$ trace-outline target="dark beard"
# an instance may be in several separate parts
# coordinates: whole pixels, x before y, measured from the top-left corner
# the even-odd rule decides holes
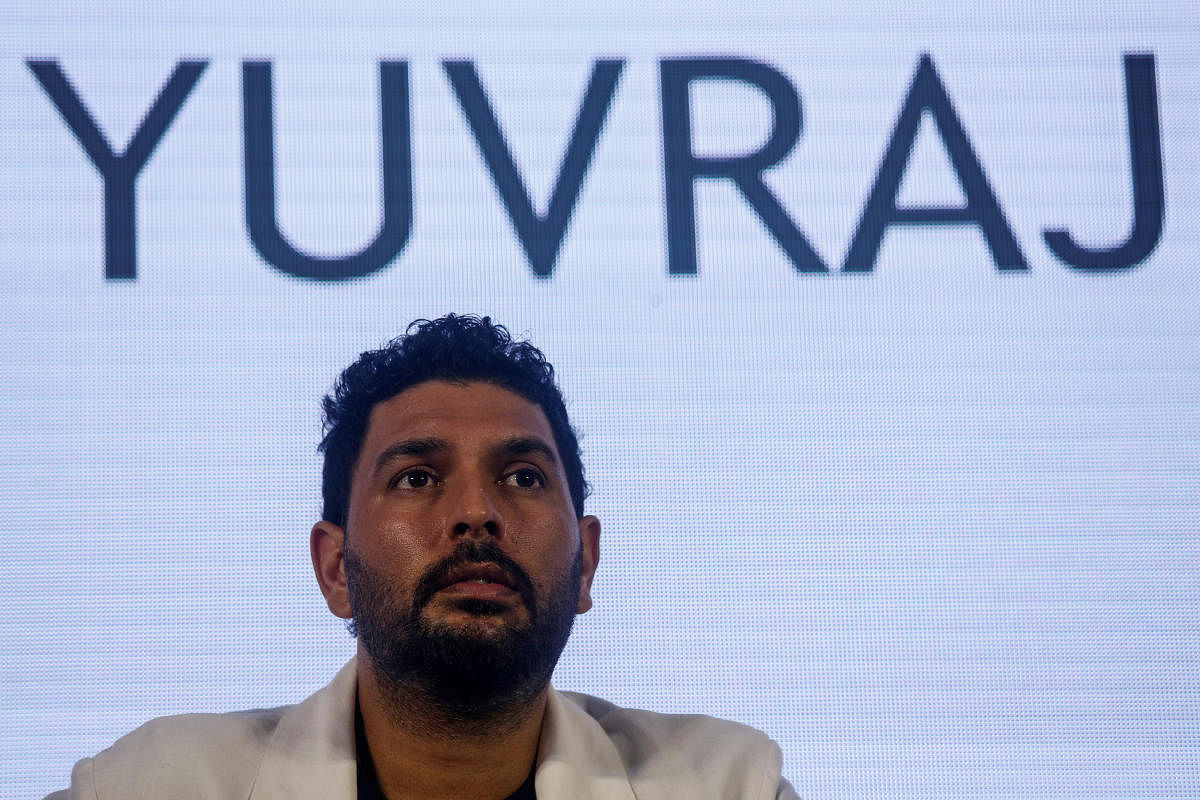
[[[582,547],[570,567],[549,586],[543,603],[538,603],[534,587],[527,573],[493,541],[462,540],[450,556],[434,565],[421,577],[407,610],[396,600],[385,577],[358,559],[352,547],[345,548],[345,571],[350,600],[355,616],[352,626],[378,672],[381,686],[391,698],[394,713],[412,725],[433,711],[442,718],[438,722],[471,727],[519,715],[545,687],[568,638],[576,612],[582,567]],[[499,565],[511,580],[529,614],[528,622],[483,631],[470,626],[431,623],[422,613],[451,569],[462,564],[489,562]],[[456,602],[457,609],[480,617],[499,613],[503,607],[485,600],[465,599]]]

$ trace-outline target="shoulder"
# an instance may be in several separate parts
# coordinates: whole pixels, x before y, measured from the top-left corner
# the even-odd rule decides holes
[[[784,782],[781,776],[782,755],[778,745],[762,732],[743,724],[703,715],[667,714],[638,709],[624,708],[602,699],[572,692],[561,692],[562,697],[578,707],[600,727],[619,754],[633,786],[679,788],[681,780],[693,780],[706,796],[729,798],[752,797],[775,798]]]
[[[158,718],[147,722],[92,758],[78,763],[73,774],[73,785],[93,784],[96,797],[204,797],[245,796],[253,782],[267,745],[282,715],[289,707],[216,714],[191,714]]]
[[[244,800],[254,792],[260,798],[309,798],[352,797],[355,777],[354,732],[354,700],[357,680],[356,663],[352,658],[329,684],[295,706],[217,714],[194,714],[157,718],[138,728],[96,756],[76,763],[68,790],[50,796],[56,800],[121,800],[169,798],[173,800],[233,798]]]
[[[573,692],[560,692],[562,696],[581,708],[604,729],[614,741],[635,748],[639,746],[652,746],[656,749],[668,747],[703,756],[728,751],[732,748],[753,752],[778,750],[774,743],[761,731],[740,723],[704,715],[686,714],[669,714],[618,706],[604,699]]]

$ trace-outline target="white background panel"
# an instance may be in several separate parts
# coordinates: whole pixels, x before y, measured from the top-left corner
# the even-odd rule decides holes
[[[34,798],[66,785],[71,765],[156,714],[290,704],[327,681],[354,645],[321,601],[308,564],[307,533],[319,510],[319,400],[342,367],[418,318],[459,311],[489,314],[542,346],[559,371],[594,489],[588,508],[605,523],[595,609],[579,621],[554,682],[628,705],[729,717],[763,728],[784,748],[784,771],[804,797],[1194,798],[1200,785],[1200,521],[1199,286],[1200,16],[1192,3],[992,5],[983,9],[950,3],[606,6],[606,10],[466,3],[423,14],[394,6],[213,3],[185,10],[126,4],[25,3],[0,9],[0,376],[0,496],[9,515],[0,542],[1,795]],[[726,180],[696,182],[697,275],[668,274],[659,60],[679,57],[752,59],[782,72],[802,100],[803,134],[764,182],[832,272],[800,275],[737,189]],[[922,52],[930,55],[1030,269],[1003,274],[973,225],[890,227],[870,274],[839,271]],[[410,72],[414,224],[403,251],[378,273],[338,284],[295,279],[264,262],[246,234],[240,63],[249,58],[273,62],[279,227],[304,250],[333,255],[361,249],[381,224],[378,60],[407,60]],[[543,213],[594,61],[626,61],[551,277],[535,278],[440,62],[473,59],[537,211]],[[105,281],[102,181],[24,60],[57,59],[110,143],[122,149],[178,60],[210,62],[136,181],[137,280]],[[1116,245],[1129,234],[1132,209],[1122,54],[1155,55],[1166,203],[1161,241],[1138,267],[1092,275],[1065,266],[1042,241],[1042,230],[1065,228],[1084,246]],[[699,81],[691,92],[695,152],[710,156],[747,154],[768,139],[773,117],[765,94],[739,82]],[[964,194],[930,117],[925,117],[900,191],[900,205],[959,205]]]

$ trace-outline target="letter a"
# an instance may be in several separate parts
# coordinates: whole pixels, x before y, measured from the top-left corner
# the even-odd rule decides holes
[[[934,68],[930,57],[925,53],[920,62],[843,265],[845,272],[872,272],[885,230],[893,224],[926,225],[971,223],[979,226],[998,268],[1002,270],[1024,270],[1028,267],[947,93]],[[921,116],[926,110],[931,113],[966,199],[965,207],[897,207],[896,200],[920,124]]]

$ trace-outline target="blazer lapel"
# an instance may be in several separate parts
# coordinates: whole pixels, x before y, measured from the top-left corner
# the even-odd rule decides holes
[[[354,731],[354,714],[356,691],[356,662],[354,658],[340,670],[331,683],[283,715],[268,744],[248,800],[347,800],[357,796],[357,772]],[[535,780],[537,796],[547,798],[571,797],[575,800],[636,800],[620,754],[601,726],[578,705],[550,688],[541,736]]]
[[[623,762],[616,748],[599,723],[568,698],[550,688],[542,729],[535,783],[538,798],[572,798],[576,800],[636,800]]]
[[[283,715],[268,745],[249,796],[250,800],[341,800],[357,797],[357,781],[354,726],[356,686],[356,660],[352,660],[337,673],[331,683]]]

